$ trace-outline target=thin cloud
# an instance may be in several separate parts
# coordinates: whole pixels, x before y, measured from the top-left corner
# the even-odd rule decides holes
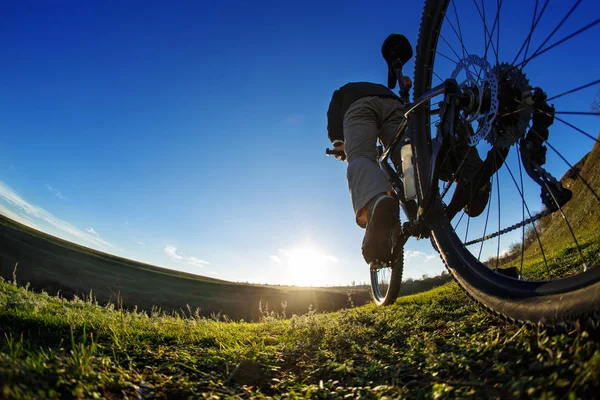
[[[114,248],[114,246],[106,241],[85,232],[75,227],[67,222],[56,217],[52,214],[44,209],[28,202],[22,198],[8,186],[4,182],[0,181],[0,197],[6,202],[19,210],[18,214],[30,221],[39,220],[46,222],[61,232],[94,245],[102,247]],[[41,230],[43,229],[35,228]]]
[[[415,259],[419,259],[425,262],[427,262],[436,258],[437,258],[437,254],[427,253],[421,251],[417,251],[405,250],[404,257],[405,260]]]
[[[179,252],[177,248],[173,246],[169,245],[164,248],[164,252],[175,261],[181,262],[200,267],[204,267],[206,265],[210,264],[208,261],[202,260],[195,257],[189,257]]]
[[[299,124],[304,120],[304,116],[299,114],[293,114],[286,116],[284,120],[285,124],[290,125],[295,125]]]
[[[281,259],[276,255],[270,255],[270,259],[275,262],[277,263],[281,263]]]
[[[146,243],[141,241],[136,241],[137,244],[143,247],[147,246],[146,245]]]
[[[48,190],[55,194],[56,197],[62,200],[66,199],[59,190],[55,188],[48,184],[45,185]]]
[[[499,254],[500,257],[503,257],[510,253],[510,248],[506,248],[502,250],[501,250]]]
[[[19,214],[18,214],[7,208],[4,205],[0,204],[0,214],[1,214],[15,221],[34,229],[42,231],[41,230],[41,228],[29,219]]]

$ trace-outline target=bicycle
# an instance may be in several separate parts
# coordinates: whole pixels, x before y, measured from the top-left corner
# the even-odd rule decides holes
[[[518,324],[538,324],[548,327],[573,326],[598,327],[600,302],[600,176],[592,168],[596,159],[600,160],[600,140],[558,115],[590,116],[595,112],[557,110],[549,102],[599,84],[600,79],[549,96],[544,89],[531,85],[534,78],[525,68],[531,61],[599,24],[600,18],[552,44],[547,43],[580,5],[580,1],[575,2],[564,18],[536,50],[529,53],[533,34],[548,4],[536,4],[528,36],[512,61],[500,62],[500,13],[503,1],[498,1],[493,25],[488,26],[483,1],[473,3],[484,25],[484,51],[469,53],[463,39],[459,13],[453,0],[426,0],[424,7],[417,44],[414,80],[414,101],[408,104],[394,141],[385,150],[378,146],[379,166],[386,174],[406,216],[393,251],[395,262],[370,269],[372,297],[378,306],[395,303],[401,285],[406,242],[411,238],[429,239],[449,272],[470,297],[495,314]],[[400,97],[408,102],[411,81],[402,74],[402,68],[412,55],[401,42],[383,51],[384,58],[393,65],[400,87]],[[475,196],[460,185],[462,179],[475,191],[480,185],[475,176],[483,183],[488,178],[490,194],[484,211],[472,217],[465,211]],[[561,151],[550,141],[556,120],[581,136],[567,136],[579,152]],[[400,146],[411,146],[413,175],[402,161],[394,158]],[[545,168],[555,168],[559,161],[568,166],[568,173],[559,180]],[[518,240],[505,255],[500,252],[502,236]],[[478,172],[466,175],[474,153],[483,163]],[[578,160],[584,138],[594,146],[585,158]],[[443,80],[437,71],[448,67],[448,60],[454,64],[449,78]],[[461,42],[457,51],[447,41],[451,34]],[[541,193],[541,210],[533,209],[535,193]],[[404,132],[409,133],[410,143],[400,143]],[[497,225],[490,217],[492,207],[497,215]],[[443,54],[443,42],[454,55]],[[434,76],[442,83],[432,85]],[[411,176],[415,183],[413,190],[410,186]],[[328,148],[326,154],[337,154]]]

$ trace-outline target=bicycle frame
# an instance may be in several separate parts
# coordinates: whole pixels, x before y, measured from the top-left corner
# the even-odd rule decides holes
[[[454,79],[449,79],[439,85],[430,89],[422,95],[413,103],[409,105],[409,109],[405,112],[404,117],[398,128],[395,137],[384,152],[379,146],[379,155],[378,162],[380,167],[386,175],[393,189],[399,198],[402,205],[406,203],[403,186],[399,172],[394,170],[389,162],[391,156],[403,137],[409,125],[411,114],[417,109],[428,103],[431,99],[441,94],[445,94],[444,104],[450,107],[451,118],[453,118],[452,98],[463,95],[457,83]],[[439,127],[433,144],[431,161],[428,180],[429,183],[424,194],[421,187],[417,192],[417,209],[405,208],[409,220],[408,225],[404,224],[403,229],[410,231],[409,236],[423,230],[421,229],[414,229],[421,227],[426,219],[435,193],[432,189],[436,175],[436,163],[438,154],[442,144],[443,133]],[[444,111],[436,110],[439,114],[442,121],[449,116]],[[411,144],[415,142],[413,136],[417,134],[413,128],[409,132]],[[419,171],[416,167],[417,173],[422,173],[425,171]]]

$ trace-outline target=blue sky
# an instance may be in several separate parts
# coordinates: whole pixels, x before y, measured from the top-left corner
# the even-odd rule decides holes
[[[2,213],[50,233],[98,249],[145,262],[229,280],[280,284],[344,284],[368,281],[368,273],[360,252],[363,231],[355,225],[345,179],[345,164],[326,157],[326,113],[332,91],[349,81],[385,82],[387,70],[379,52],[382,41],[391,32],[403,32],[415,46],[422,5],[418,2],[383,2],[367,7],[364,2],[237,2],[131,2],[19,1],[0,4],[0,153],[0,209]],[[564,77],[575,77],[582,84],[597,78],[598,53],[583,51],[597,46],[598,29],[594,29],[568,50],[582,59],[547,60],[537,67],[539,80],[559,90]],[[419,242],[411,256],[416,262],[408,276],[442,271],[430,247]],[[600,15],[600,6],[587,1],[554,37],[560,38]],[[558,10],[548,11],[543,20],[546,35],[569,8],[561,3]],[[530,22],[531,16],[508,11],[501,24],[503,35],[520,19]],[[566,103],[573,110],[588,110],[596,89],[591,88],[574,103]],[[482,29],[463,22],[463,30],[475,37]],[[586,130],[597,133],[597,122],[585,122]]]

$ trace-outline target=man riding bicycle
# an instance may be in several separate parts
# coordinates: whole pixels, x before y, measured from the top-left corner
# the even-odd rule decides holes
[[[391,189],[387,176],[378,165],[376,148],[378,139],[387,149],[394,138],[407,106],[408,89],[405,90],[406,98],[401,98],[391,91],[397,83],[396,68],[391,58],[386,58],[388,65],[388,87],[379,84],[366,82],[355,82],[349,83],[334,91],[327,114],[328,137],[333,144],[337,159],[348,161],[347,180],[356,221],[359,226],[366,229],[362,245],[362,251],[365,261],[370,264],[379,264],[392,262],[393,233],[399,226],[399,205]],[[487,202],[489,195],[489,181],[477,187],[469,187],[470,192],[477,192],[475,196],[471,195],[471,200],[477,199],[476,205],[465,206],[465,211],[473,216],[480,215]],[[408,41],[403,35],[392,34],[383,42],[382,54],[397,51],[408,53],[407,60],[412,56],[412,49]],[[469,164],[474,175],[482,162],[475,151]],[[462,188],[469,186],[458,184]]]

